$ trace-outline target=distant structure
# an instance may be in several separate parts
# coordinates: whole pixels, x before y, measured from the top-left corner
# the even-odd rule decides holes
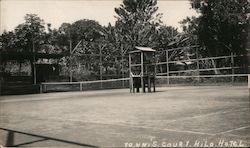
[[[155,78],[156,72],[155,55],[155,51],[157,51],[153,49],[148,47],[135,47],[135,50],[130,52],[129,53],[129,61],[130,81],[130,92],[135,92],[135,88],[136,90],[136,92],[140,92],[140,87],[142,90],[142,92],[146,92],[145,91],[146,86],[148,88],[148,92],[151,92],[151,85],[153,88],[154,93],[155,91]]]
[[[51,63],[45,63],[39,62],[39,61],[52,59],[57,60],[65,56],[64,54],[51,54],[47,53],[25,52],[18,52],[10,51],[12,52],[1,51],[0,54],[0,69],[1,67],[0,74],[0,95],[26,94],[33,93],[39,93],[40,91],[40,85],[41,83],[51,79],[52,78],[58,78],[59,76],[59,66],[58,62],[53,64]],[[4,67],[8,61],[19,63],[19,68],[14,71],[6,71]],[[25,61],[29,61],[28,66],[23,64]],[[27,72],[22,72],[22,69],[28,69]],[[27,67],[29,67],[30,66],[29,70]]]

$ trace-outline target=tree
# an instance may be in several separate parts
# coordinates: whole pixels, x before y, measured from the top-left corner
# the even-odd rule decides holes
[[[157,13],[158,7],[156,6],[157,2],[156,0],[123,0],[123,4],[121,4],[119,8],[115,8],[115,11],[117,15],[116,17],[117,19],[115,27],[116,27],[118,32],[122,37],[123,35],[123,47],[126,51],[132,49],[136,46],[148,46],[152,47],[156,46],[155,42],[156,34],[156,30],[158,26],[162,23],[160,19],[161,19],[161,14]]]
[[[15,45],[15,41],[14,43],[15,39],[15,35],[13,31],[8,31],[10,32],[4,31],[2,35],[0,36],[0,40],[1,46],[0,51],[5,51],[9,50],[7,51],[11,50],[12,51],[16,49],[14,49]]]
[[[179,33],[177,29],[178,28],[175,28],[171,26],[160,26],[158,30],[157,31],[157,43],[158,43],[157,47],[158,49],[167,50],[165,49],[169,48],[169,43],[173,42],[175,38]]]
[[[245,67],[244,70],[245,72],[247,66],[246,43],[248,39],[247,34],[249,23],[249,13],[250,11],[249,0],[194,0],[190,0],[192,6],[200,15],[197,17],[188,17],[179,23],[182,23],[183,31],[188,35],[191,40],[200,44],[202,48],[199,50],[199,54],[204,57],[209,56],[214,56],[229,55],[232,53],[238,55],[244,55],[244,57],[234,62],[239,66]],[[209,63],[204,65],[207,65],[210,67],[211,64],[214,68],[219,64],[218,60],[211,59],[211,62],[207,60],[200,62]],[[215,73],[218,74],[219,73],[215,68]]]
[[[35,50],[37,51],[40,47],[41,44],[43,44],[43,42],[42,38],[45,32],[44,21],[35,14],[28,14],[24,17],[25,21],[24,23],[17,26],[15,30],[15,47],[17,50],[24,51],[31,51]]]
[[[246,16],[250,12],[250,8],[248,0],[217,0],[219,1],[211,0],[191,0],[192,7],[198,11],[201,15],[198,18],[198,25],[197,32],[199,43],[205,47],[208,51],[210,55],[215,56],[227,54],[230,54],[231,51],[237,54],[244,54],[246,50],[247,33],[249,21],[249,17]]]
[[[104,48],[103,46],[105,42],[103,42],[102,38],[101,40],[104,28],[97,22],[93,20],[83,19],[84,20],[79,20],[71,24],[67,23],[63,23],[59,28],[58,41],[59,46],[68,48],[67,49],[66,53],[69,53],[70,45],[70,41],[71,43],[72,51],[74,51],[70,54],[73,54],[72,58],[66,57],[61,63],[64,65],[68,65],[66,66],[65,67],[65,71],[69,71],[69,65],[70,61],[72,62],[73,66],[79,65],[75,69],[73,73],[82,73],[88,71],[87,73],[91,75],[91,74],[96,73],[99,71],[99,60],[94,54],[99,54],[100,50],[99,47]],[[78,81],[79,80],[83,78],[82,76],[77,76]],[[91,56],[87,56],[86,57],[86,53],[87,54]],[[92,57],[91,54],[93,54],[93,56]]]
[[[97,22],[93,20],[92,20],[82,19],[84,20],[80,20],[73,23],[70,28],[70,34],[71,38],[73,41],[73,46],[77,44],[80,40],[82,40],[86,43],[88,43],[96,40],[101,37],[100,36],[99,31],[102,30],[102,26]]]

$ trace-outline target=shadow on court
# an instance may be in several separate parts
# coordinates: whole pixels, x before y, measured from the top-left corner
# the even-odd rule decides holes
[[[9,129],[1,128],[0,129],[6,131],[7,133],[7,137],[5,145],[7,147],[21,147],[26,145],[35,143],[45,141],[50,140],[54,141],[68,144],[72,145],[79,146],[87,147],[96,148],[97,146],[81,143],[76,142],[72,141],[50,137],[34,134],[24,132],[20,131],[13,130]],[[21,134],[34,137],[39,138],[38,140],[33,140],[17,144],[15,144],[15,135],[17,134]]]

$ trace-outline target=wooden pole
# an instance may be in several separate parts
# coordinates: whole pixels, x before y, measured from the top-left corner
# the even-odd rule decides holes
[[[122,78],[124,78],[124,50],[123,45],[121,45],[121,49],[122,63]],[[124,83],[124,79],[122,82],[122,86],[123,88],[125,84]]]
[[[99,46],[99,50],[100,60],[100,76],[101,84],[101,88],[103,88],[102,79],[103,79],[102,70],[102,48],[103,47]]]
[[[124,60],[123,62],[124,58],[123,53],[122,55],[122,78],[124,78]],[[124,79],[122,82],[122,87],[124,87]]]
[[[36,62],[35,64],[36,60],[35,55],[35,49],[34,40],[33,38],[32,44],[33,58],[33,63],[32,61],[33,67],[33,83],[36,84],[37,83],[37,79],[36,74],[37,76],[36,71]]]
[[[249,95],[249,102],[250,100],[250,74],[248,74],[248,83]],[[250,108],[250,105],[249,106]]]
[[[234,55],[232,51],[231,53],[231,63],[232,73],[232,77],[231,78],[233,84],[234,81],[234,76],[235,72],[234,67]]]
[[[131,54],[129,54],[129,70],[130,84],[130,93],[131,93],[133,89],[134,91],[133,84],[133,78],[131,74]]]
[[[200,82],[200,78],[199,75],[200,77],[199,65],[199,61],[198,48],[196,48],[196,56],[197,66],[197,70],[198,80],[198,84]]]
[[[80,91],[82,91],[83,90],[81,81],[79,84],[80,84]]]
[[[72,41],[70,38],[70,44],[69,42],[70,50],[70,82],[74,81],[73,80],[73,76],[72,67]]]
[[[168,61],[169,61],[168,55],[168,51],[166,49],[166,58],[167,72],[167,83],[169,86],[169,65]]]
[[[153,60],[154,58],[154,74],[152,80],[153,86],[153,90],[155,93],[155,87],[156,75],[156,71],[157,73],[156,68],[156,54],[154,51],[153,56],[154,54]],[[150,83],[150,85],[151,85],[151,84]]]
[[[44,85],[40,84],[40,93],[43,93],[43,86]]]
[[[141,82],[142,92],[145,92],[144,81],[143,82],[144,73],[144,69],[143,71],[144,66],[143,65],[144,61],[143,60],[143,55],[144,57],[142,50],[141,52]]]

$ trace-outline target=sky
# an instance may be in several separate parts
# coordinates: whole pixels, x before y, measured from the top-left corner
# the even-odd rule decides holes
[[[0,31],[2,34],[3,30],[10,31],[14,29],[17,25],[23,23],[25,14],[29,13],[36,14],[46,22],[44,23],[51,23],[53,28],[59,28],[61,24],[65,22],[72,23],[78,20],[83,19],[90,19],[98,21],[102,25],[107,26],[109,21],[113,26],[116,20],[114,8],[118,7],[122,4],[122,0],[0,0],[0,23]],[[179,20],[180,21],[188,16],[198,15],[195,10],[191,9],[190,2],[187,0],[158,0],[157,6],[159,7],[158,13],[163,13],[163,17],[162,20],[165,25],[169,25],[180,28]]]

